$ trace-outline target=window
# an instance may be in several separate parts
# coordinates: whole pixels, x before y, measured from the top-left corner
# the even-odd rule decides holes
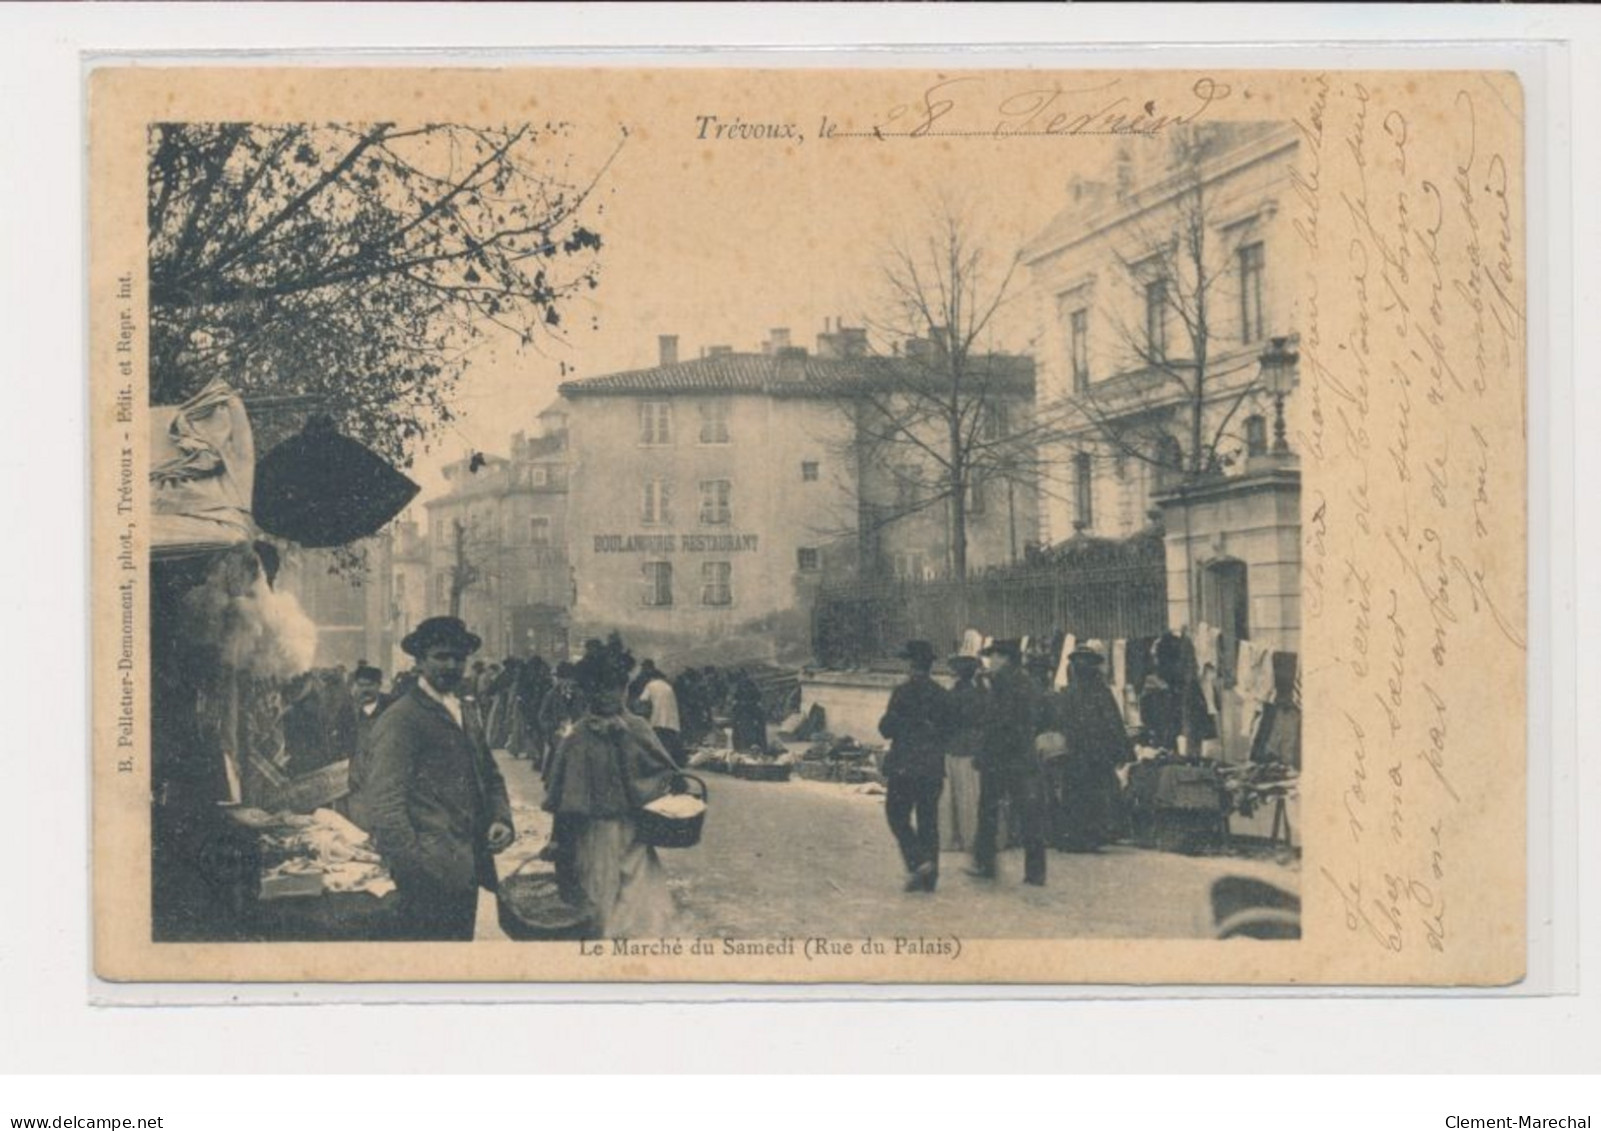
[[[1246,343],[1262,340],[1264,334],[1263,303],[1264,247],[1260,241],[1241,247],[1239,251],[1241,338]]]
[[[544,487],[549,485],[549,468],[545,466],[535,466],[530,469],[530,484],[534,487]]]
[[[732,604],[731,580],[731,563],[727,562],[708,561],[702,563],[702,604],[708,606],[728,606]]]
[[[1265,418],[1257,413],[1248,417],[1245,421],[1245,433],[1247,454],[1252,457],[1267,454],[1267,430]]]
[[[1072,368],[1073,386],[1075,393],[1085,393],[1089,386],[1088,323],[1089,311],[1083,307],[1072,312],[1070,319],[1071,364]]]
[[[1093,472],[1091,456],[1087,453],[1079,453],[1074,458],[1075,518],[1075,528],[1089,531],[1093,526]]]
[[[797,567],[802,572],[816,572],[820,567],[820,555],[818,549],[814,548],[803,547],[797,549]]]
[[[666,479],[657,479],[647,480],[643,486],[641,516],[641,521],[647,525],[666,525],[671,523],[670,500],[670,484]]]
[[[1008,435],[1009,423],[1005,404],[984,403],[980,410],[982,414],[980,425],[981,438],[986,442],[998,441]]]
[[[699,406],[700,420],[700,432],[699,439],[701,444],[725,444],[729,442],[728,414],[729,402],[723,398],[701,402]]]
[[[924,561],[922,553],[902,552],[894,555],[894,565],[896,576],[903,580],[923,580],[925,576]]]
[[[1119,535],[1125,537],[1135,532],[1136,482],[1130,474],[1129,461],[1126,453],[1119,452],[1115,459],[1114,470],[1117,487],[1118,527]]]
[[[672,605],[672,566],[670,562],[648,561],[643,564],[644,586],[644,604],[648,607],[666,607]]]
[[[664,401],[645,401],[640,403],[640,443],[646,445],[667,445],[671,443],[671,403]]]
[[[547,516],[531,516],[530,521],[530,544],[535,547],[549,547],[551,538],[551,519]]]
[[[984,481],[980,478],[974,476],[969,479],[967,486],[966,514],[970,516],[983,516],[986,512],[987,502],[986,497],[987,493]]]
[[[1165,360],[1167,353],[1167,280],[1157,279],[1145,284],[1146,313],[1146,335],[1149,354],[1153,360]]]
[[[442,573],[436,576],[436,599],[439,609],[447,608],[450,595],[450,578],[448,573]]]
[[[731,480],[710,480],[700,482],[700,522],[704,525],[728,525],[731,521]]]
[[[896,502],[897,509],[904,512],[915,509],[921,504],[921,470],[914,464],[897,465],[895,472]]]
[[[801,477],[803,481],[810,482],[817,481],[819,477],[819,463],[816,461],[803,461],[801,464]]]

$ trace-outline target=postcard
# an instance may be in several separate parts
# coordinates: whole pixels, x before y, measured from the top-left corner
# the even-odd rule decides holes
[[[1515,76],[1472,71],[1165,71],[592,65],[522,67],[100,66],[89,71],[95,973],[114,981],[1506,985],[1525,975],[1527,486],[1524,113]]]

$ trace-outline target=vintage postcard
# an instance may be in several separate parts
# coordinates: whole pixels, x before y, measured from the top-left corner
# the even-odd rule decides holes
[[[1525,976],[1526,350],[1523,96],[1509,73],[574,66],[521,68],[101,67],[90,72],[95,972],[121,981],[773,982],[1508,985]]]

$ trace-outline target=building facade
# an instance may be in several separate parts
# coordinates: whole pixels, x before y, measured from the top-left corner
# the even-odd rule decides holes
[[[284,552],[275,586],[294,597],[317,628],[317,645],[313,661],[315,667],[344,667],[351,670],[361,660],[381,664],[389,657],[397,640],[390,612],[392,601],[391,538],[387,531],[340,550],[293,547]]]
[[[868,575],[928,576],[941,572],[949,558],[950,511],[940,500],[940,475],[912,443],[864,443],[862,389],[891,394],[905,360],[870,357],[864,330],[831,326],[818,336],[816,351],[790,345],[788,330],[774,330],[759,353],[712,347],[696,360],[679,361],[676,337],[661,338],[658,366],[567,383],[561,390],[569,409],[572,464],[571,551],[576,583],[574,635],[602,635],[614,628],[658,658],[682,664],[748,656],[802,661],[810,648],[810,606],[821,584]],[[978,506],[967,521],[970,569],[1006,561],[1037,534],[1033,492],[1003,491],[998,484],[977,490]],[[1032,364],[1011,357],[992,391],[997,422],[1026,414],[1033,396]]]
[[[569,649],[568,620],[572,594],[572,579],[566,551],[568,512],[568,438],[565,419],[559,411],[542,414],[540,435],[514,434],[509,456],[479,455],[447,465],[444,474],[450,489],[426,503],[426,600],[428,615],[459,615],[483,638],[485,656],[538,655],[565,657]]]
[[[1205,622],[1232,638],[1295,652],[1299,642],[1299,472],[1282,421],[1293,408],[1296,302],[1295,237],[1284,205],[1293,192],[1298,133],[1290,123],[1218,123],[1122,150],[1098,178],[1073,181],[1067,204],[1024,252],[1041,331],[1040,410],[1057,414],[1042,504],[1043,533],[1049,542],[1084,535],[1120,539],[1160,520],[1167,538],[1169,621],[1174,628]]]

